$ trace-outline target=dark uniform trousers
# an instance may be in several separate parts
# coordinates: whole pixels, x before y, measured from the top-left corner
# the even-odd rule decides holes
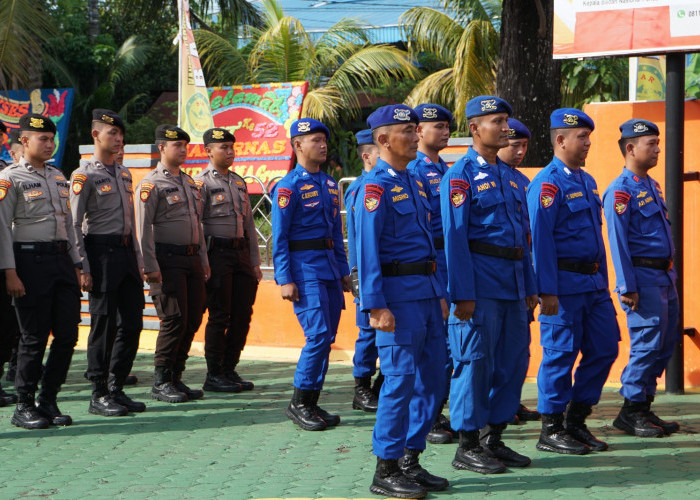
[[[156,345],[154,360],[154,366],[169,368],[176,372],[183,372],[194,335],[200,326],[205,306],[205,285],[204,274],[199,254],[193,255],[180,255],[161,248],[156,243],[156,256],[162,276],[162,284],[151,284],[151,295],[161,323]]]
[[[14,299],[21,334],[18,347],[17,366],[15,386],[18,393],[34,394],[41,374],[41,366],[50,332],[54,335],[43,374],[41,395],[49,399],[54,399],[65,380],[78,337],[78,324],[80,320],[80,290],[74,266],[68,253],[23,251],[15,250],[16,271],[26,290],[26,296]]]
[[[249,249],[238,249],[212,248],[208,253],[211,270],[211,277],[206,286],[207,292],[207,305],[209,316],[205,331],[205,355],[210,373],[216,373],[220,370],[226,372],[234,370],[238,363],[248,335],[258,284],[250,259]]]
[[[106,379],[110,374],[120,386],[130,372],[137,352],[140,335],[143,325],[144,294],[135,251],[132,244],[125,246],[119,246],[93,242],[89,234],[85,239],[87,256],[89,261],[93,284],[89,297],[91,324],[87,355],[88,365],[87,376],[89,380]]]
[[[6,285],[6,281],[4,272],[0,272],[0,376],[2,373],[4,364],[11,360],[12,352],[17,346],[19,335],[19,329],[15,309],[12,304],[12,298],[7,294]]]

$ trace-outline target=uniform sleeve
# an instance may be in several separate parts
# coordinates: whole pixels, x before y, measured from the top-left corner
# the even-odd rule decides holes
[[[440,189],[441,213],[445,243],[445,250],[448,273],[448,295],[452,302],[471,300],[476,300],[474,268],[469,245],[469,224],[471,193],[470,184],[468,178],[455,172],[448,172],[441,182]]]
[[[290,229],[297,203],[296,195],[291,189],[278,184],[274,191],[273,197],[272,208],[273,250],[273,258],[275,279],[278,285],[288,284],[293,282],[290,265],[289,234]]]
[[[82,225],[86,211],[87,201],[91,191],[92,184],[88,182],[81,170],[77,169],[71,176],[70,205],[74,231],[77,242],[77,250],[82,260],[83,270],[84,273],[90,273],[90,268],[85,249],[84,242],[84,235],[82,231]],[[76,180],[76,175],[82,176]]]
[[[208,251],[206,243],[206,239],[204,235],[203,225],[200,219],[198,225],[198,229],[200,237],[199,238],[199,244],[200,248],[199,253],[201,259],[201,263],[203,267],[209,267],[208,255]]]
[[[388,307],[383,292],[383,279],[381,269],[379,243],[385,220],[388,200],[383,188],[378,185],[367,182],[360,188],[355,200],[356,230],[357,247],[363,250],[357,254],[358,271],[360,290],[360,307],[363,312],[368,312],[374,309],[383,309]],[[373,206],[374,200],[378,200],[377,205]],[[367,203],[365,199],[369,200],[373,203]]]
[[[16,266],[14,257],[12,231],[11,230],[17,198],[17,193],[16,188],[4,172],[0,174],[0,269],[14,269]]]
[[[145,187],[143,182],[137,187],[138,199],[135,203],[136,226],[138,233],[141,251],[143,259],[145,273],[158,272],[160,269],[156,258],[155,245],[153,234],[153,228],[152,224],[157,206],[158,196],[157,187]]]
[[[354,209],[354,197],[353,193],[355,190],[355,182],[349,186],[349,187],[344,196],[344,204],[346,212],[346,223],[348,243],[348,259],[350,268],[354,268],[357,267],[357,257],[355,232]]]
[[[528,186],[527,199],[532,235],[533,264],[536,277],[536,287],[540,294],[558,295],[558,273],[557,256],[554,235],[555,224],[562,197],[557,186],[550,183],[533,182]]]
[[[523,262],[524,270],[525,290],[526,296],[537,295],[538,293],[538,289],[533,266],[531,247],[531,234],[529,218],[529,211],[527,207],[526,191],[521,191],[520,195],[523,201],[522,205],[523,215],[522,219],[523,223],[523,241],[524,255]]]
[[[73,264],[77,265],[82,263],[83,261],[87,261],[87,259],[82,257],[79,252],[79,246],[78,237],[76,233],[74,228],[72,215],[69,209],[65,215],[65,227],[70,246],[69,251]]]
[[[616,289],[621,294],[638,291],[635,274],[632,262],[632,258],[628,243],[628,235],[630,219],[630,202],[631,195],[620,186],[620,190],[615,190],[613,185],[604,193],[603,201],[604,213],[606,219],[610,250],[616,277]]]
[[[334,248],[333,250],[341,277],[348,276],[350,273],[347,257],[345,251],[345,249],[342,226],[342,217],[339,206],[334,220],[333,233]]]
[[[252,266],[256,267],[260,266],[260,255],[256,230],[255,223],[252,211],[252,206],[248,192],[246,187],[245,196],[247,198],[246,209],[244,215],[244,235],[248,238],[250,257]]]

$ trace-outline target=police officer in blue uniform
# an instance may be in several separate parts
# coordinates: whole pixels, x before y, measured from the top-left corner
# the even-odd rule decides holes
[[[326,126],[314,119],[306,118],[293,122],[290,131],[291,140],[298,162],[296,168],[290,172],[275,186],[272,206],[273,238],[273,255],[276,283],[280,285],[282,298],[293,302],[294,310],[307,338],[299,359],[294,379],[294,394],[286,412],[287,417],[305,430],[315,431],[338,425],[340,417],[325,411],[317,405],[327,370],[331,345],[335,340],[341,312],[344,307],[343,291],[350,291],[351,285],[343,239],[339,187],[333,178],[319,169],[327,155],[327,143],[330,133]]]
[[[448,294],[454,305],[449,320],[448,334],[454,366],[450,396],[450,410],[453,427],[459,431],[460,443],[452,464],[455,468],[484,473],[502,473],[507,466],[524,467],[530,465],[530,459],[507,447],[501,439],[502,433],[517,410],[524,376],[521,372],[522,358],[528,356],[527,312],[537,304],[536,287],[527,237],[525,198],[510,167],[498,159],[497,152],[508,143],[508,118],[513,110],[507,102],[495,96],[478,96],[468,102],[466,110],[474,145],[445,175],[441,184],[441,202],[448,271]]]
[[[658,127],[652,122],[641,119],[632,119],[622,123],[619,145],[625,160],[625,166],[621,175],[610,184],[603,196],[604,211],[607,222],[611,254],[616,274],[616,287],[622,307],[627,316],[631,350],[628,364],[622,373],[620,394],[626,399],[613,425],[629,434],[644,437],[656,437],[678,431],[679,424],[662,420],[650,410],[656,391],[657,380],[665,368],[679,339],[678,332],[679,303],[675,285],[676,275],[673,265],[674,250],[667,209],[659,183],[647,174],[656,165],[660,151]]]
[[[516,182],[525,195],[530,179],[522,172],[518,168],[521,164],[527,152],[531,135],[529,129],[520,121],[512,117],[508,119],[508,128],[509,126],[508,139],[509,145],[499,150],[498,157],[511,168],[516,178]],[[529,409],[521,402],[512,423],[518,424],[528,421],[535,421],[541,418],[539,412]],[[528,351],[528,356],[522,359],[523,380],[525,378],[528,370],[530,357]],[[528,323],[534,321],[533,311],[528,311]],[[529,222],[528,218],[527,226],[528,239],[531,240]],[[528,338],[531,339],[529,325],[528,327]]]
[[[589,137],[595,126],[590,117],[578,109],[562,108],[551,113],[551,137],[555,155],[551,163],[535,176],[528,188],[527,197],[531,224],[533,255],[541,301],[539,318],[543,356],[538,375],[538,409],[542,414],[542,429],[537,446],[540,450],[568,454],[586,454],[591,450],[602,451],[607,449],[607,444],[595,438],[587,428],[585,420],[599,400],[603,386],[618,352],[619,331],[609,291],[605,251],[602,235],[602,206],[595,179],[581,169],[591,144]],[[579,352],[582,357],[575,374],[575,382],[572,388],[572,370]]]
[[[437,276],[443,291],[443,297],[446,301],[445,306],[449,301],[447,295],[447,266],[446,262],[440,205],[440,183],[448,167],[444,160],[439,156],[439,152],[447,146],[450,135],[450,127],[453,121],[453,114],[444,107],[434,104],[421,104],[414,109],[420,120],[417,129],[419,139],[417,158],[407,165],[408,170],[418,177],[425,185],[431,207],[431,224],[433,239],[437,257]],[[447,401],[446,397],[441,404],[436,418],[427,437],[428,442],[439,444],[446,444],[452,442],[453,436],[450,421],[441,413]],[[452,363],[448,353],[446,360],[446,396],[449,392],[449,387],[452,370]],[[447,325],[444,332],[447,334]]]
[[[419,465],[419,454],[425,449],[426,438],[444,394],[445,339],[441,307],[442,291],[436,275],[437,266],[430,222],[430,207],[425,184],[405,168],[416,156],[418,137],[416,131],[418,117],[413,109],[404,105],[382,106],[369,116],[367,121],[380,152],[376,168],[368,173],[356,202],[356,226],[361,310],[370,312],[370,325],[377,329],[376,341],[382,370],[385,377],[380,393],[379,406],[373,434],[373,452],[378,457],[376,470],[370,490],[376,494],[406,498],[422,498],[429,491],[440,491],[448,486],[448,480],[432,475]]]
[[[346,209],[346,221],[348,244],[348,256],[353,282],[353,293],[356,306],[356,325],[359,329],[359,334],[355,344],[355,349],[353,359],[353,376],[355,380],[354,396],[352,405],[354,409],[358,409],[367,412],[376,412],[378,403],[378,390],[371,387],[371,377],[375,374],[378,355],[375,340],[377,331],[369,325],[369,314],[360,310],[359,303],[359,290],[357,286],[357,253],[355,231],[355,202],[357,194],[365,179],[365,174],[373,169],[377,162],[379,151],[372,138],[372,131],[368,129],[356,133],[357,153],[363,163],[363,172],[348,187],[344,196],[344,205]],[[381,375],[376,378],[380,386]]]

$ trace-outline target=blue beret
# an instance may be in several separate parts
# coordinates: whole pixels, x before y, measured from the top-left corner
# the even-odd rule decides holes
[[[444,121],[449,122],[453,121],[453,116],[451,112],[444,107],[434,104],[422,104],[414,108],[420,122],[440,122]]]
[[[418,116],[414,110],[408,106],[403,104],[391,105],[383,106],[374,111],[367,119],[367,126],[372,130],[382,126],[411,123],[419,124],[419,120]]]
[[[523,123],[518,120],[514,118],[509,118],[508,121],[509,131],[508,135],[509,139],[519,139],[524,138],[531,139],[531,133],[527,127]]]
[[[650,121],[642,119],[631,119],[620,125],[621,139],[634,138],[649,135],[659,135],[659,130],[656,124]]]
[[[575,108],[561,108],[552,112],[550,119],[551,129],[568,128],[580,128],[585,127],[594,130],[595,126],[593,120],[584,112]]]
[[[496,96],[482,95],[483,96],[478,96],[468,101],[465,112],[468,119],[489,114],[506,113],[510,116],[512,113],[512,108],[508,102]]]
[[[324,124],[317,120],[310,118],[303,118],[292,123],[290,130],[290,137],[293,138],[298,136],[321,132],[325,134],[327,139],[330,137],[330,131]]]
[[[374,144],[372,133],[371,129],[366,129],[356,133],[357,146],[367,145],[370,144]]]

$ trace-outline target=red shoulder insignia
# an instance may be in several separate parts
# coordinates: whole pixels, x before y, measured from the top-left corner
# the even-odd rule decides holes
[[[364,206],[368,212],[372,212],[376,210],[380,205],[381,197],[384,191],[383,187],[379,185],[370,183],[365,185]]]
[[[626,211],[631,195],[624,191],[614,191],[614,205],[615,211],[618,215],[622,215]]]
[[[540,201],[542,208],[549,208],[553,204],[555,196],[559,189],[556,185],[549,183],[542,183],[541,188]]]

